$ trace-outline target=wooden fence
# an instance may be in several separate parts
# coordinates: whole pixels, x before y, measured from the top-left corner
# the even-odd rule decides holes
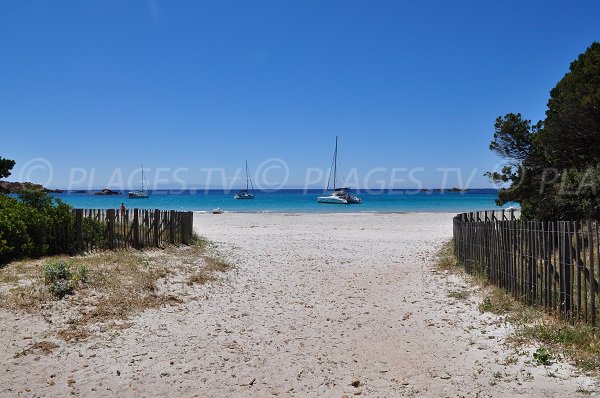
[[[133,209],[122,212],[112,209],[103,210],[93,209],[73,209],[74,222],[54,229],[52,242],[56,246],[50,249],[56,253],[73,253],[88,252],[100,249],[124,249],[131,248],[140,249],[146,247],[161,247],[167,244],[191,244],[193,233],[193,212],[186,212],[139,209]]]
[[[484,274],[491,283],[509,292],[517,299],[527,304],[543,307],[548,313],[560,316],[573,322],[578,321],[588,322],[595,326],[598,315],[599,304],[600,254],[600,221],[557,221],[543,222],[518,220],[514,212],[476,212],[460,214],[454,218],[453,243],[456,256],[468,272]]]

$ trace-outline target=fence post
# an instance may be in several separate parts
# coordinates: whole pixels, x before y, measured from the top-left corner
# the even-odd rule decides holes
[[[75,209],[75,224],[76,248],[75,252],[82,252],[83,250],[83,209]]]
[[[186,239],[185,243],[189,245],[192,241],[193,233],[193,212],[189,211],[191,212],[187,212],[187,216],[186,218],[187,222],[186,235]]]
[[[159,236],[160,232],[159,230],[160,226],[160,210],[155,208],[154,213],[154,217],[153,221],[154,221],[153,227],[154,239],[154,246],[159,248],[160,244]]]
[[[106,212],[106,217],[108,233],[108,244],[110,249],[116,249],[115,234],[115,210],[113,209],[107,209]]]
[[[171,245],[176,243],[175,236],[175,220],[176,222],[175,215],[175,211],[170,211],[169,214],[169,236]]]
[[[578,222],[574,222],[573,228],[574,230],[575,246],[574,251],[575,261],[575,265],[577,272],[577,310],[576,317],[578,320],[581,319],[583,310],[582,301],[582,265],[580,261],[580,254],[579,237],[580,225]],[[587,291],[584,292],[585,300],[585,317],[587,322]]]
[[[590,295],[590,303],[591,321],[593,326],[595,326],[596,317],[595,300],[595,287],[594,270],[595,266],[594,261],[594,242],[592,230],[592,224],[588,219],[587,224],[588,234],[589,256],[590,265],[589,269],[590,273],[589,281]],[[598,240],[598,226],[597,222],[593,225],[595,226],[596,237]],[[600,278],[600,260],[598,266],[598,274]],[[600,241],[598,241],[598,247],[600,247]],[[598,256],[600,256],[600,252],[597,252]]]
[[[134,210],[133,225],[133,244],[134,248],[139,249],[140,247],[140,235],[139,214],[139,209],[135,208]]]

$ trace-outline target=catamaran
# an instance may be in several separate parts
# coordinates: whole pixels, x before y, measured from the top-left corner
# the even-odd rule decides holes
[[[150,194],[148,190],[147,189],[147,184],[145,180],[144,173],[144,168],[142,164],[142,189],[128,192],[128,198],[132,199],[143,198],[149,198]],[[146,188],[143,187],[146,186]]]
[[[246,162],[246,188],[245,190],[241,190],[236,193],[234,197],[236,199],[254,199],[255,195],[254,194],[252,183],[249,173],[247,159]],[[249,188],[251,188],[251,192],[250,190]]]
[[[332,163],[333,167],[328,180],[327,190],[329,190],[331,180],[333,180],[333,192],[326,196],[321,196],[317,198],[317,203],[334,204],[359,204],[363,201],[359,198],[349,194],[349,188],[347,187],[338,188],[336,185],[337,169],[338,138],[336,135],[336,141],[333,160]]]

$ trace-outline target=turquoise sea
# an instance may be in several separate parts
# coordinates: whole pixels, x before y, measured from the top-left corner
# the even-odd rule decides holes
[[[233,197],[235,192],[225,192],[220,190],[182,191],[175,192],[165,191],[154,191],[148,199],[128,199],[126,194],[113,196],[97,196],[89,192],[52,194],[76,208],[93,208],[97,209],[118,208],[122,202],[128,208],[151,208],[190,211],[210,211],[215,208],[220,208],[226,212],[307,212],[312,213],[357,212],[459,212],[481,210],[500,209],[495,204],[497,191],[486,189],[463,192],[447,192],[433,191],[423,192],[416,190],[394,190],[382,192],[368,191],[354,191],[353,193],[363,199],[363,203],[356,205],[334,205],[317,203],[316,197],[323,194],[323,190],[312,190],[286,189],[273,192],[255,192],[256,196],[254,200],[237,200]]]

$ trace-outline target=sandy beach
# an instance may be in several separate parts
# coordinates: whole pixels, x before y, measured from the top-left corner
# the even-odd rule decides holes
[[[516,350],[504,342],[511,329],[499,317],[478,312],[479,293],[460,275],[435,271],[435,256],[441,245],[452,237],[452,214],[441,213],[379,214],[232,214],[195,214],[195,231],[216,243],[219,253],[237,266],[220,281],[193,289],[181,304],[149,310],[132,318],[130,327],[118,332],[107,331],[80,343],[64,343],[47,355],[15,356],[43,334],[49,327],[41,317],[0,312],[0,337],[5,344],[0,352],[0,396],[34,396],[129,396],[266,397],[270,396],[325,397],[362,396],[372,397],[437,396],[576,396],[595,389],[594,381],[563,362],[541,367],[530,361],[533,347]],[[455,290],[469,290],[472,294],[465,300],[450,297]]]

